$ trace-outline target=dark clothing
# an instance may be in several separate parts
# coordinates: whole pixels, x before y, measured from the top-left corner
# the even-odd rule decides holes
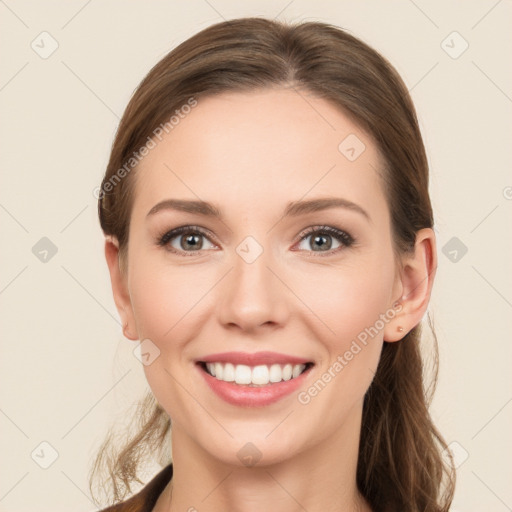
[[[124,501],[101,510],[100,512],[151,512],[155,505],[161,493],[172,478],[173,470],[172,462],[158,473],[137,493],[128,499]]]

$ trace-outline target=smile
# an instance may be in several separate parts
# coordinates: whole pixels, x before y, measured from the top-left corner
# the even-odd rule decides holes
[[[260,386],[264,386],[290,380],[299,377],[311,363],[303,364],[279,364],[251,366],[240,364],[235,365],[231,363],[211,362],[203,363],[203,369],[213,377],[220,381],[236,383],[238,385],[245,385],[253,387]]]
[[[267,406],[291,395],[304,385],[315,363],[304,358],[272,352],[244,353],[240,352],[225,352],[204,356],[196,361],[196,367],[210,390],[225,402],[237,406],[248,407]]]

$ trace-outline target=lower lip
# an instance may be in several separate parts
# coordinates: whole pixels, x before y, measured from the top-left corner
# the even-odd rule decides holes
[[[251,387],[247,385],[239,385],[233,382],[220,381],[205,371],[200,364],[197,364],[198,369],[209,386],[218,396],[230,404],[238,406],[253,407],[265,406],[274,403],[296,391],[304,382],[310,372],[311,367],[298,376],[289,380],[258,387]]]

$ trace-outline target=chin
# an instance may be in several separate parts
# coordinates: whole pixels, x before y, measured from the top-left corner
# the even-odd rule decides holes
[[[244,431],[232,438],[226,439],[214,445],[205,446],[206,450],[210,452],[211,456],[228,465],[233,465],[239,467],[260,467],[278,464],[290,459],[299,454],[302,443],[288,430],[284,429],[280,432],[271,430],[276,428],[275,424],[270,428],[254,429],[246,424]],[[212,441],[210,436],[208,443]]]

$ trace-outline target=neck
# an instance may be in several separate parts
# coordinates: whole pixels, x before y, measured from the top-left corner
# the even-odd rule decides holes
[[[264,510],[284,512],[340,512],[371,512],[370,508],[357,489],[356,478],[360,423],[361,417],[359,412],[353,417],[334,435],[324,439],[321,443],[305,449],[293,457],[277,463],[247,467],[228,463],[213,457],[190,438],[185,430],[173,423],[172,437],[173,471],[172,480],[158,500],[154,512],[200,511],[219,512],[227,510],[234,512],[254,512]]]

